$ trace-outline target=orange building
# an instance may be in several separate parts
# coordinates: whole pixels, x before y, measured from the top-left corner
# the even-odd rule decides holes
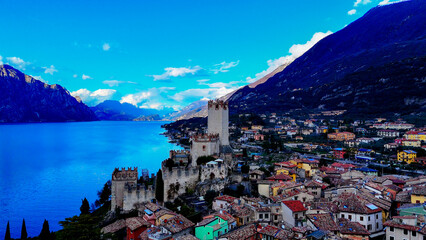
[[[328,136],[328,139],[338,141],[344,141],[351,140],[355,139],[355,134],[350,132],[339,132],[337,133],[330,133],[326,136]]]

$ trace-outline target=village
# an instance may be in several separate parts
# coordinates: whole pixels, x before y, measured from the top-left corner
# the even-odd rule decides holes
[[[166,127],[170,139],[179,143],[184,150],[171,150],[169,158],[163,161],[159,173],[150,175],[144,170],[140,174],[137,168],[116,168],[113,172],[111,182],[111,205],[108,224],[101,229],[104,239],[137,239],[164,240],[169,239],[202,240],[225,239],[233,240],[252,239],[353,239],[357,240],[378,239],[394,240],[405,239],[426,239],[425,217],[426,213],[426,127],[413,124],[400,119],[390,120],[383,118],[367,120],[352,120],[339,118],[345,111],[328,111],[312,114],[307,118],[293,118],[287,114],[242,114],[230,117],[228,103],[223,100],[208,101],[208,120],[196,125],[178,121]]]

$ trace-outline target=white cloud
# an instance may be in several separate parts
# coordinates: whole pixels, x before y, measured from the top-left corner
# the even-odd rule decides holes
[[[150,108],[161,109],[165,107],[169,104],[167,101],[167,96],[168,92],[176,90],[175,89],[175,87],[161,87],[157,88],[151,88],[147,90],[141,91],[137,93],[131,94],[126,95],[121,98],[120,102],[122,103],[126,102],[141,108]]]
[[[125,83],[136,84],[135,82],[127,81],[111,80],[106,80],[102,82],[104,83],[102,84],[105,84],[111,87],[115,86],[119,86],[121,84]]]
[[[79,75],[75,74],[74,73],[73,78],[77,78],[78,76]]]
[[[2,62],[3,58],[2,55],[1,57],[0,55],[0,65],[3,65],[3,60]]]
[[[41,68],[45,69],[44,73],[53,75],[54,72],[58,72],[58,71],[54,66],[54,65],[49,66],[51,67],[43,67]]]
[[[183,77],[189,74],[195,75],[198,71],[202,70],[203,69],[199,66],[196,66],[192,67],[182,67],[178,68],[170,67],[164,69],[165,71],[166,72],[160,75],[153,75],[154,81],[168,80],[171,77]]]
[[[309,41],[308,41],[304,44],[295,44],[290,47],[289,51],[290,55],[284,56],[277,59],[271,59],[267,61],[268,67],[269,68],[257,74],[256,73],[255,78],[247,77],[246,80],[249,84],[256,81],[270,73],[280,66],[284,64],[289,64],[299,57],[301,56],[318,42],[332,33],[331,31],[327,31],[326,33],[320,32],[315,33]]]
[[[350,15],[354,15],[356,13],[356,9],[353,9],[347,12],[349,13],[346,14]]]
[[[105,51],[109,51],[110,49],[110,44],[109,43],[105,43],[102,45],[102,49]]]
[[[356,7],[360,4],[365,5],[372,2],[370,1],[372,0],[356,0],[354,3],[354,7]]]
[[[235,62],[228,62],[230,63],[224,62],[226,61],[213,65],[217,68],[210,70],[214,72],[214,74],[218,74],[220,72],[228,72],[230,68],[232,68],[238,65],[239,64],[239,60]]]
[[[388,0],[384,0],[378,3],[380,4],[377,5],[381,6],[391,4],[403,2],[408,1],[406,0],[400,0],[394,1]]]
[[[72,96],[76,97],[80,97],[82,101],[86,104],[90,106],[94,106],[106,100],[108,100],[112,99],[112,98],[116,92],[116,90],[112,89],[99,89],[95,91],[90,91],[87,89],[79,89],[79,90],[72,92],[71,93]]]
[[[6,58],[8,62],[8,63],[20,69],[21,69],[25,70],[25,66],[31,64],[28,62],[26,62],[22,59],[18,57],[8,57]]]
[[[199,88],[195,89],[188,89],[184,91],[180,92],[177,93],[169,97],[175,101],[180,102],[191,102],[202,99],[215,99],[223,96],[237,89],[237,87],[229,88],[222,86],[223,87],[213,88],[207,88],[203,89]]]
[[[82,77],[83,80],[89,79],[93,79],[93,78],[87,75],[83,74]]]

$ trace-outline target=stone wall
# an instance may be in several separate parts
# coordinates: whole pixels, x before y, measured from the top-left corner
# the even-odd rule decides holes
[[[222,179],[226,178],[228,174],[228,170],[225,164],[216,164],[214,165],[202,166],[200,167],[201,171],[200,178],[201,182],[206,181],[204,180],[218,179]]]
[[[200,136],[195,136],[191,138],[191,150],[190,148],[192,163],[192,167],[196,167],[197,163],[196,162],[198,158],[198,157],[205,156],[218,155],[219,153],[219,149],[220,145],[219,141],[217,137],[213,137],[210,135],[198,135]]]
[[[172,201],[176,198],[181,194],[185,193],[186,189],[194,189],[199,179],[200,174],[199,167],[187,167],[189,168],[181,167],[173,167],[171,171],[163,165],[162,170],[164,186],[164,201]]]
[[[223,145],[229,145],[229,112],[228,103],[223,101],[218,100],[216,101],[208,101],[208,134],[219,134],[220,144]]]
[[[148,186],[148,188],[145,188],[145,186],[126,185],[124,190],[123,205],[123,210],[130,210],[134,208],[137,203],[149,202],[153,199],[155,199],[155,190],[152,186]]]

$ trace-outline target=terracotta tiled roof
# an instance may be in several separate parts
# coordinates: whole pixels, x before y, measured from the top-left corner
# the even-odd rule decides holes
[[[344,218],[340,218],[339,220],[338,218],[338,223],[339,231],[344,234],[355,235],[370,235],[370,234],[360,223],[356,222],[352,222]]]
[[[273,237],[273,239],[277,239],[284,240],[289,239],[289,232],[286,231],[282,229],[276,227],[274,226],[268,225],[259,230],[260,235],[261,234],[262,234]]]
[[[304,211],[308,210],[304,207],[302,202],[298,200],[291,200],[289,201],[283,201],[283,205],[284,204],[293,212],[298,212]]]
[[[227,195],[221,195],[223,196],[219,196],[215,198],[215,200],[219,200],[229,202],[227,203],[231,203],[234,202],[237,198]]]
[[[283,181],[287,181],[292,180],[292,177],[289,176],[284,174],[279,174],[277,175],[276,175],[266,178],[268,180],[273,180],[277,181],[278,180]]]
[[[368,214],[378,212],[382,211],[380,210],[382,209],[378,207],[362,198],[358,195],[357,195],[350,193],[341,193],[343,194],[339,195],[338,201],[339,205],[339,210],[342,212],[348,212],[364,214]]]
[[[147,203],[146,202],[145,207],[153,212],[155,212],[161,209],[161,207],[154,203]]]
[[[185,234],[185,235],[174,238],[177,240],[200,240],[194,236],[195,235],[189,234]]]
[[[143,219],[144,218],[138,217],[134,217],[126,219],[126,226],[129,228],[133,231],[143,226],[149,227],[150,225],[151,227],[151,223],[148,222]]]
[[[331,202],[308,202],[307,205],[309,205],[311,209],[320,209],[329,212],[333,213],[337,213],[338,211],[338,207],[335,203],[330,201]]]
[[[413,186],[412,193],[412,194],[417,195],[426,196],[426,186],[424,185],[420,186]]]
[[[177,216],[167,219],[167,223],[166,221],[163,226],[173,234],[177,233],[194,226],[195,224],[186,218],[181,215],[177,215]]]
[[[254,224],[250,224],[250,225],[243,226],[227,233],[221,236],[221,238],[225,238],[229,240],[241,240],[248,239],[256,235],[257,234],[257,230]]]
[[[326,213],[322,214],[308,214],[306,215],[309,220],[315,225],[315,227],[321,230],[334,231],[335,231],[339,229],[337,225],[334,221],[332,217],[329,213]]]
[[[110,224],[106,226],[101,229],[101,232],[105,234],[108,233],[114,233],[126,227],[126,221],[123,219],[119,220],[118,220],[113,223]]]

